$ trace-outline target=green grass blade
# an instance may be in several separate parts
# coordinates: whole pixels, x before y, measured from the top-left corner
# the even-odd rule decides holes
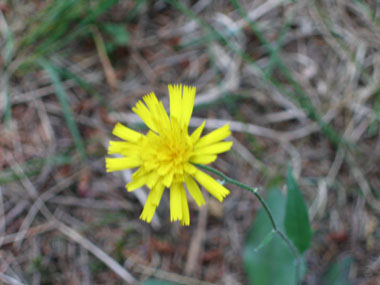
[[[361,0],[353,0],[354,3],[362,10],[367,14],[371,17],[370,18],[372,21],[377,27],[380,31],[380,22],[376,15],[377,15],[378,11],[380,8],[380,3],[377,1],[375,1],[375,9],[371,8],[365,1]]]
[[[9,79],[7,75],[4,75],[4,80],[3,84],[5,99],[5,104],[4,117],[5,123],[8,129],[10,129],[10,126],[12,118],[11,98],[9,91]]]
[[[5,37],[5,43],[3,56],[5,63],[5,67],[7,67],[10,63],[12,59],[14,52],[14,45],[15,47],[14,41],[14,37],[12,31],[8,28],[10,27],[6,26]]]
[[[86,33],[90,33],[90,24],[94,24],[98,17],[99,17],[103,14],[113,6],[118,3],[118,0],[103,0],[97,5],[95,9],[89,11],[86,17],[82,20],[80,22],[76,28],[71,32],[62,40],[60,44],[62,45],[66,45],[67,44],[73,40],[81,34]]]
[[[2,56],[4,61],[4,65],[2,67],[1,83],[0,88],[2,88],[1,92],[5,99],[4,114],[4,118],[7,128],[10,128],[11,119],[12,119],[11,101],[9,89],[9,76],[10,78],[9,72],[7,68],[11,62],[14,54],[14,37],[12,32],[7,24],[6,20],[1,13],[0,16],[2,19],[3,25],[5,30],[3,35],[4,37],[4,48],[2,51]],[[1,115],[0,118],[1,120]]]
[[[380,115],[380,87],[375,93],[374,98],[373,111],[373,115],[372,115],[370,124],[368,128],[368,135],[370,136],[374,136],[377,134],[378,130],[379,121]]]
[[[320,127],[322,131],[330,140],[337,147],[341,142],[347,146],[348,146],[348,142],[343,139],[336,130],[324,122],[321,116],[315,108],[309,97],[306,94],[302,87],[298,83],[293,76],[290,70],[282,60],[278,52],[278,49],[274,48],[271,44],[265,37],[256,24],[248,18],[248,16],[246,12],[237,0],[230,0],[242,16],[246,20],[254,34],[258,37],[259,41],[262,43],[269,53],[276,65],[285,77],[285,78],[292,87],[294,92],[286,92],[285,94],[289,97],[294,101],[298,103],[301,108],[305,111],[309,118],[317,122]],[[275,83],[275,78],[271,75],[273,67],[269,70],[271,74],[266,74],[269,82],[274,83],[275,86],[281,86],[278,81]]]
[[[138,14],[138,13],[143,6],[147,1],[148,0],[139,0],[135,1],[135,4],[128,14],[126,20],[128,21],[132,21]]]
[[[82,88],[91,95],[98,101],[100,105],[104,106],[108,111],[109,108],[109,101],[105,100],[104,96],[101,96],[96,88],[89,82],[84,78],[80,76],[66,68],[62,67],[55,67],[60,76],[65,79],[72,79]]]
[[[287,82],[293,88],[291,89],[286,87],[272,76],[256,64],[254,60],[244,51],[240,49],[227,38],[226,35],[222,34],[196,15],[193,11],[186,7],[182,2],[174,0],[164,0],[168,3],[189,17],[195,20],[210,34],[209,38],[217,37],[217,39],[232,51],[237,54],[247,63],[262,71],[264,82],[273,85],[280,92],[299,104],[301,108],[305,111],[309,118],[317,122],[323,132],[336,147],[341,143],[347,146],[349,145],[347,141],[342,138],[337,131],[325,122],[323,120],[302,88],[294,78],[289,70],[278,55],[276,51],[256,26],[248,19],[245,11],[236,0],[232,2],[249,22],[251,28],[260,41],[268,50],[269,54],[273,56],[277,61],[277,65],[283,73]]]
[[[79,37],[90,33],[90,26],[96,23],[97,19],[119,1],[117,0],[98,0],[91,3],[87,1],[77,1],[73,0],[67,1],[60,1],[56,0],[39,14],[41,15],[30,24],[33,28],[28,32],[26,38],[20,43],[20,50],[27,49],[25,53],[30,53],[21,66],[22,68],[26,68],[36,63],[40,57],[46,57],[53,52],[61,49],[68,44]],[[27,50],[32,47],[32,51]],[[89,4],[94,4],[89,6]]]
[[[57,27],[61,27],[69,23],[74,21],[79,16],[78,9],[80,2],[81,1],[70,0],[66,1],[53,1],[43,10],[35,17],[30,20],[27,25],[31,27],[30,29],[20,44],[20,49],[24,48],[37,43],[41,46],[47,41],[53,38],[57,38],[60,34],[56,34]]]
[[[70,103],[69,102],[68,97],[60,79],[58,73],[56,69],[50,62],[46,61],[40,61],[40,63],[43,68],[49,76],[55,88],[57,97],[61,105],[62,109],[66,122],[74,141],[75,146],[84,161],[87,157],[84,143],[79,132],[78,127],[74,118],[74,115],[70,107]]]

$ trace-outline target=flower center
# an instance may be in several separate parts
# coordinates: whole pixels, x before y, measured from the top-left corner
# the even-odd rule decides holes
[[[165,153],[163,161],[172,165],[172,167],[182,167],[184,163],[188,161],[191,155],[193,148],[190,138],[187,136],[182,137],[178,137],[174,140],[164,138],[164,142],[162,152]]]
[[[144,162],[144,168],[148,171],[155,171],[160,176],[159,180],[163,179],[167,179],[167,176],[171,177],[168,181],[179,182],[183,182],[184,180],[185,166],[188,162],[193,152],[193,144],[191,139],[187,132],[180,128],[177,128],[172,126],[172,128],[165,130],[159,134],[152,132],[148,133],[144,144],[143,145],[144,152],[142,153],[141,157]]]

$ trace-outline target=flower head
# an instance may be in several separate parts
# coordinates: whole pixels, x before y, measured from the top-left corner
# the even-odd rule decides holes
[[[153,92],[143,97],[143,102],[139,101],[132,109],[150,129],[146,135],[137,132],[117,122],[113,131],[114,135],[122,139],[124,141],[111,141],[108,150],[108,154],[121,154],[121,158],[106,158],[106,168],[108,172],[132,168],[139,168],[132,174],[132,181],[125,186],[129,192],[145,185],[150,189],[148,197],[140,218],[146,222],[150,222],[160,201],[165,188],[170,188],[170,211],[171,221],[180,220],[182,225],[190,225],[189,211],[185,186],[199,207],[206,203],[198,185],[202,185],[207,191],[221,202],[229,194],[229,190],[224,187],[210,176],[197,168],[194,164],[207,164],[216,160],[218,154],[228,151],[232,147],[232,142],[222,141],[231,134],[228,124],[201,137],[205,121],[189,135],[188,128],[193,109],[196,90],[195,87],[176,85],[169,85],[170,117],[166,112],[161,101],[158,101]]]

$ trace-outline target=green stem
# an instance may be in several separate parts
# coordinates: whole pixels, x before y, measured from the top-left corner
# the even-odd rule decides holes
[[[249,191],[253,193],[257,198],[263,207],[269,218],[272,225],[273,229],[287,245],[294,255],[296,259],[296,279],[298,283],[298,268],[300,260],[300,256],[297,249],[289,238],[279,229],[272,213],[270,209],[262,196],[258,192],[258,187],[251,187],[227,176],[221,172],[215,169],[205,165],[196,164],[197,167],[201,168],[217,175],[221,177],[225,182],[233,184],[239,187]]]

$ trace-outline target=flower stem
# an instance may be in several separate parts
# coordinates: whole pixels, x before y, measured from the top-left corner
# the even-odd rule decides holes
[[[221,172],[211,167],[204,165],[196,164],[197,167],[201,168],[217,175],[221,177],[225,182],[233,184],[239,187],[249,191],[253,193],[257,198],[263,207],[269,218],[272,225],[273,229],[287,245],[294,255],[296,259],[296,282],[298,282],[298,275],[299,277],[298,269],[301,257],[298,251],[292,242],[279,228],[269,207],[262,196],[258,192],[258,187],[251,187],[227,176]]]

